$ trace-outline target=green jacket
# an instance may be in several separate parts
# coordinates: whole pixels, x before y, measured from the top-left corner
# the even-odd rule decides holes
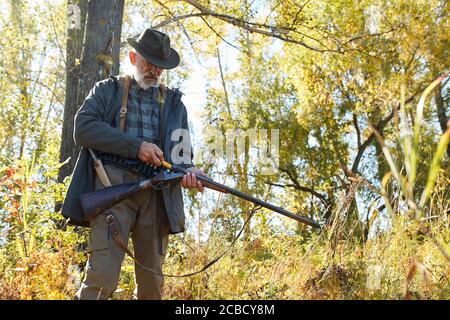
[[[77,225],[89,226],[88,222],[84,220],[79,198],[82,194],[93,191],[94,187],[95,171],[93,167],[93,160],[86,148],[91,148],[95,150],[115,154],[128,158],[136,159],[139,148],[143,140],[127,133],[123,133],[117,128],[112,127],[115,115],[121,107],[121,101],[124,90],[123,83],[116,77],[112,77],[96,83],[93,88],[76,114],[74,124],[74,139],[76,144],[83,147],[80,151],[62,208],[62,214],[65,218],[69,218],[69,223]],[[171,155],[172,148],[180,141],[171,141],[171,135],[173,131],[180,128],[188,130],[188,118],[186,109],[181,100],[182,93],[177,89],[168,89],[162,112],[160,125],[162,149],[166,161],[172,162]],[[176,233],[183,232],[185,225],[185,215],[181,187],[179,182],[173,181],[167,188],[163,189],[163,196],[168,218],[170,223],[170,233]],[[191,163],[181,164],[185,167],[192,167],[192,154],[190,155]]]

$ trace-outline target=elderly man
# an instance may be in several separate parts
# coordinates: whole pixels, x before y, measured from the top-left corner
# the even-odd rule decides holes
[[[75,116],[74,138],[77,144],[82,146],[62,209],[62,214],[74,224],[90,226],[89,253],[85,278],[75,297],[77,299],[109,299],[117,287],[121,266],[125,252],[123,244],[127,244],[131,233],[134,251],[136,284],[135,297],[139,299],[161,299],[163,281],[162,268],[170,233],[183,232],[185,220],[181,187],[203,189],[201,182],[196,180],[195,175],[204,175],[203,171],[192,166],[192,148],[173,149],[180,143],[190,143],[186,108],[181,100],[181,93],[178,89],[172,90],[159,83],[163,70],[175,68],[180,62],[179,54],[170,46],[170,38],[165,34],[150,28],[143,31],[137,40],[131,38],[127,40],[134,50],[128,54],[135,71],[132,76],[114,77],[96,83]],[[103,188],[109,185],[141,181],[155,167],[159,167],[163,160],[181,165],[190,171],[180,182],[174,181],[161,190],[149,189],[140,192],[87,221],[83,217],[78,197],[84,193]],[[103,161],[107,184],[94,169],[94,155]],[[111,226],[118,231],[119,241],[111,235]],[[178,137],[173,134],[179,131],[183,134]]]

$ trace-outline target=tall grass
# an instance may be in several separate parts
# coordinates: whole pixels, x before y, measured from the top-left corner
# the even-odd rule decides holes
[[[196,277],[184,280],[169,280],[166,291],[166,298],[229,299],[437,299],[450,299],[450,264],[448,243],[450,239],[449,218],[450,206],[449,169],[440,167],[450,139],[450,128],[439,137],[428,171],[424,186],[417,185],[421,133],[423,128],[423,116],[427,95],[447,76],[441,76],[431,83],[423,93],[415,110],[414,122],[410,124],[406,116],[405,91],[402,87],[398,136],[401,152],[392,152],[378,132],[373,129],[390,169],[381,182],[380,192],[389,215],[383,219],[389,220],[389,227],[371,233],[371,237],[365,242],[358,241],[353,233],[357,227],[344,228],[347,221],[345,216],[354,199],[356,191],[364,185],[364,180],[354,180],[346,193],[342,195],[338,206],[333,213],[332,223],[323,232],[308,240],[299,235],[272,234],[267,237],[259,236],[250,247],[239,247],[210,271]],[[195,264],[195,257],[205,250],[200,247],[193,251],[184,266]],[[368,228],[373,228],[375,220],[382,218],[375,209],[368,222]],[[394,207],[387,191],[388,187],[392,189],[397,202]]]
[[[59,228],[63,223],[61,216],[53,211],[55,200],[61,201],[66,188],[65,184],[57,184],[56,179],[58,169],[62,164],[50,161],[37,163],[34,153],[30,160],[25,157],[16,161],[12,166],[4,168],[0,171],[0,185],[1,208],[0,216],[1,238],[3,242],[0,247],[0,299],[66,299],[72,296],[80,278],[77,266],[85,260],[85,255],[76,249],[85,241],[85,233],[75,232],[73,227]]]

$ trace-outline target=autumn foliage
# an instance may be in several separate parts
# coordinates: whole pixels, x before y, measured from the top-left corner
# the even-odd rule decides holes
[[[252,216],[241,237],[222,259],[206,271],[189,278],[165,278],[164,299],[450,299],[450,206],[449,49],[449,2],[439,0],[417,1],[326,0],[252,1],[154,1],[126,0],[121,39],[140,33],[148,21],[163,28],[182,57],[182,66],[163,75],[165,83],[183,91],[194,139],[195,163],[216,180],[294,212],[302,213],[322,223],[323,230],[315,230],[229,196],[210,191],[201,194],[190,191],[184,193],[187,221],[187,232],[171,237],[164,270],[168,274],[181,274],[198,270],[223,252],[233,240],[248,217]],[[0,249],[0,299],[72,299],[84,275],[88,229],[69,225],[58,212],[71,176],[57,177],[60,170],[70,159],[59,159],[64,113],[66,65],[80,65],[79,59],[66,64],[67,1],[8,1],[1,2],[0,31]],[[229,160],[213,146],[231,130],[279,130],[279,167],[276,174],[266,175],[255,165],[257,149],[248,143]],[[112,299],[131,299],[134,286],[133,260],[124,258],[119,286]],[[126,47],[121,47],[121,73],[125,72]]]

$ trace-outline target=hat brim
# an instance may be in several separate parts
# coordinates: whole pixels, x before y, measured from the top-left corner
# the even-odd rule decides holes
[[[128,38],[127,41],[132,47],[136,49],[138,53],[142,55],[147,61],[156,66],[162,69],[172,69],[178,66],[180,62],[180,58],[178,52],[171,48],[169,57],[166,59],[162,59],[153,55],[146,51],[144,47],[133,38]]]

